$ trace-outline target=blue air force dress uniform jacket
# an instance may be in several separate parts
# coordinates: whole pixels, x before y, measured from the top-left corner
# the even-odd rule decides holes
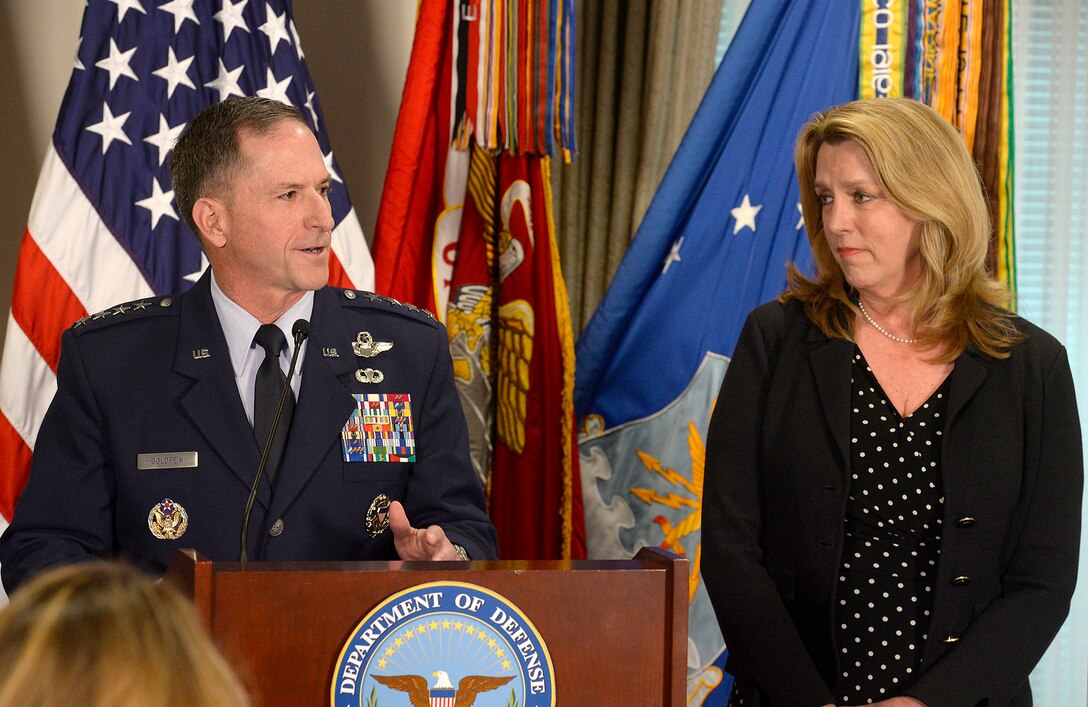
[[[64,334],[56,395],[37,436],[31,474],[10,526],[0,541],[0,562],[7,591],[44,566],[94,557],[117,556],[161,573],[177,549],[189,546],[216,561],[238,558],[243,511],[261,454],[238,394],[227,347],[210,294],[208,273],[187,293],[121,305],[77,324]],[[414,527],[439,524],[453,543],[463,546],[474,560],[496,558],[496,533],[486,513],[482,490],[470,464],[466,427],[455,388],[445,329],[421,311],[369,293],[327,287],[316,292],[300,389],[275,489],[265,476],[250,521],[248,557],[259,561],[396,559],[391,530],[372,537],[366,514],[380,495],[402,502]],[[354,394],[408,394],[415,447],[415,461],[346,461],[341,434],[358,405]],[[374,357],[356,357],[352,345],[363,331],[394,348]],[[172,505],[174,539],[156,538],[154,511],[167,499]],[[140,468],[139,455],[158,454],[159,468]],[[178,506],[187,516],[183,533],[178,533]]]

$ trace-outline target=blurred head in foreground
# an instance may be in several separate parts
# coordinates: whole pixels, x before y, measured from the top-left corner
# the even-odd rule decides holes
[[[249,701],[243,687],[204,630],[191,603],[166,583],[157,583],[136,570],[118,563],[73,564],[43,573],[14,594],[9,605],[0,612],[0,706],[79,705],[94,707],[123,707],[156,704],[203,705],[249,705]]]

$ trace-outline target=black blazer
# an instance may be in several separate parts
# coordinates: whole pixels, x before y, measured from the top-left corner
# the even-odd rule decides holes
[[[31,574],[48,565],[99,556],[119,556],[160,573],[178,548],[191,546],[215,561],[238,558],[242,514],[261,454],[239,397],[228,350],[212,300],[209,272],[185,294],[111,308],[64,332],[57,392],[38,434],[29,482],[16,507],[13,522],[0,539],[3,581],[9,592]],[[466,426],[454,381],[445,327],[415,310],[370,293],[327,287],[316,291],[300,389],[274,494],[266,475],[250,518],[249,558],[267,560],[396,560],[391,530],[372,538],[367,528],[367,510],[380,494],[402,501],[414,526],[439,525],[476,560],[497,556],[495,531],[485,511],[484,495],[470,463]],[[343,460],[341,432],[356,404],[353,393],[407,393],[411,396],[416,452],[416,462],[348,462]],[[177,540],[157,539],[148,528],[149,511],[167,497],[188,510],[188,530]],[[139,453],[197,452],[194,468],[139,469]],[[361,330],[395,347],[374,358],[356,357],[351,346]],[[384,372],[380,383],[363,383],[354,373],[368,367]]]
[[[750,313],[726,374],[708,433],[703,514],[703,576],[729,650],[727,669],[742,683],[757,686],[756,701],[787,707],[830,704],[839,671],[832,623],[850,474],[849,403],[853,342],[828,339],[812,324],[797,301],[767,303]],[[950,379],[941,461],[945,499],[940,557],[928,638],[916,680],[902,691],[931,705],[1031,705],[1028,676],[1065,619],[1076,580],[1083,476],[1080,431],[1073,384],[1064,347],[1046,332],[1018,317],[1015,325],[1027,336],[1006,359],[994,359],[970,348],[956,360]]]

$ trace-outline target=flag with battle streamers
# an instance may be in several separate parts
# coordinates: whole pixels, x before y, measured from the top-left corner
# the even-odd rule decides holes
[[[978,165],[990,204],[995,233],[990,254],[994,274],[1014,292],[1015,285],[1013,211],[1013,165],[1014,151],[1012,109],[1011,0],[862,0],[859,93],[861,97],[909,96],[933,107],[960,130]]]
[[[573,414],[574,357],[570,315],[556,248],[548,156],[559,152],[568,160],[574,152],[571,103],[572,95],[573,0],[423,0],[374,239],[377,292],[432,310],[448,327],[456,381],[467,421],[473,465],[486,491],[503,558],[550,559],[584,557],[584,537]]]

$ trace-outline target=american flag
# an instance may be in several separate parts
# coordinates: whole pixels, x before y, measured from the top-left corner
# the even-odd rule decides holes
[[[73,70],[38,182],[20,251],[0,375],[0,532],[6,527],[26,480],[39,424],[54,394],[61,333],[78,318],[120,302],[188,288],[208,265],[197,242],[179,217],[170,184],[168,151],[189,120],[203,107],[235,96],[258,95],[297,105],[313,124],[332,179],[330,199],[335,220],[329,283],[373,290],[373,263],[328,140],[324,118],[306,64],[288,0],[88,0]]]

